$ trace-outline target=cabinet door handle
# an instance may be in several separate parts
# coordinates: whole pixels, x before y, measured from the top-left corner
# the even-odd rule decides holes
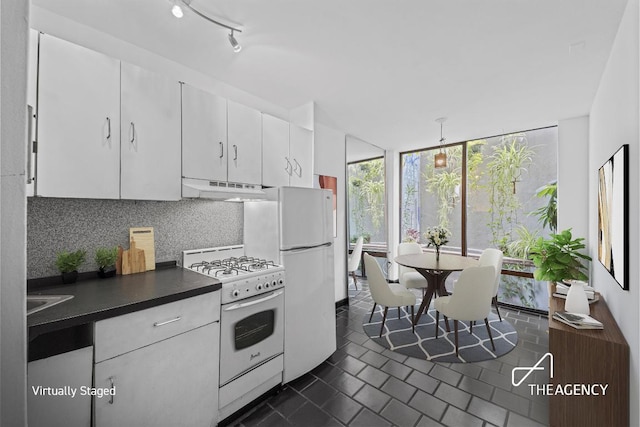
[[[288,174],[290,176],[292,175],[293,167],[288,157],[285,157],[286,163],[287,161],[287,167],[286,165],[285,170]]]
[[[107,379],[109,380],[111,385],[111,389],[112,393],[110,393],[109,404],[114,404],[114,399],[115,393],[113,392],[115,387],[115,377],[112,376]]]
[[[160,322],[156,322],[154,323],[154,327],[158,327],[166,325],[181,320],[181,316],[177,316],[177,317],[166,321]]]
[[[238,156],[238,149],[237,145],[234,144],[233,146],[234,150],[234,159],[232,160],[237,160]]]
[[[108,141],[111,137],[111,125],[110,118],[108,117],[106,118],[107,122],[107,134],[106,138]]]
[[[219,158],[223,158],[224,156],[224,145],[222,141],[219,142],[220,146],[220,154]]]
[[[28,123],[27,136],[27,179],[26,183],[29,184],[33,181],[32,176],[32,164],[33,142],[33,120],[34,116],[33,112],[33,108],[30,104],[27,107],[27,115],[28,113],[27,122]]]
[[[297,174],[300,178],[302,175],[302,167],[295,158],[293,159],[296,165],[295,169],[294,167],[294,173],[297,170],[299,170],[299,172],[297,172]]]
[[[130,122],[130,143],[132,143],[132,145],[135,141],[135,126],[134,122]]]

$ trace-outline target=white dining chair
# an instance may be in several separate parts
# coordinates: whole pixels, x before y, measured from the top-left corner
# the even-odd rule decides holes
[[[355,288],[357,291],[357,280],[355,272],[358,268],[361,261],[362,250],[363,246],[363,242],[364,240],[362,236],[359,236],[355,244],[354,248],[351,254],[348,259],[348,273],[352,276],[354,283]]]
[[[497,296],[500,282],[502,267],[503,257],[503,253],[501,250],[493,248],[486,248],[482,253],[479,259],[479,266],[485,266],[489,265],[494,267],[495,271],[495,278],[494,283],[493,296],[492,301],[495,307],[497,313],[499,317],[500,321],[502,321],[498,306],[498,301]]]
[[[399,265],[399,283],[409,289],[413,288],[420,289],[424,292],[428,286],[427,279],[415,270],[412,268]],[[422,247],[416,242],[405,242],[398,245],[398,256],[417,254],[422,254]]]
[[[470,333],[472,333],[472,327],[471,322],[484,319],[493,350],[496,351],[491,332],[488,319],[490,313],[495,279],[495,270],[493,266],[479,266],[477,267],[470,267],[462,271],[458,279],[454,284],[453,295],[441,297],[433,301],[436,310],[435,335],[437,340],[439,332],[439,314],[441,313],[454,321],[454,327],[456,356],[458,356],[458,321],[468,322],[470,326]]]
[[[369,321],[371,321],[377,305],[384,306],[383,318],[379,336],[382,336],[389,306],[390,307],[397,307],[398,313],[398,318],[400,318],[400,309],[404,306],[411,306],[411,319],[412,331],[414,331],[414,306],[416,302],[416,298],[414,294],[403,286],[399,284],[391,284],[387,282],[377,261],[371,255],[364,253],[364,261],[371,295],[374,302]]]

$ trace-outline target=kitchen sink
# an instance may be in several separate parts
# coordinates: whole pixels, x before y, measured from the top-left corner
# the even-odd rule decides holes
[[[27,295],[26,307],[27,311],[27,315],[40,311],[65,301],[73,298],[73,295]]]

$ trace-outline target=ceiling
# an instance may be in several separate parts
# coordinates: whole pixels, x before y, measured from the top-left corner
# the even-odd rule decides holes
[[[316,104],[316,121],[384,148],[408,149],[437,145],[441,132],[436,117],[448,117],[443,129],[447,143],[557,124],[558,120],[588,114],[622,16],[627,0],[348,0],[192,0],[191,5],[209,16],[239,23],[244,31],[236,35],[244,50],[233,53],[224,30],[187,11],[181,20],[170,15],[171,0],[32,0],[35,5],[102,31],[182,64],[289,110],[313,100]]]

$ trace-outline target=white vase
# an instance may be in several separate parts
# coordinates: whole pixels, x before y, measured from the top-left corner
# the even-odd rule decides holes
[[[566,298],[565,305],[565,309],[567,312],[584,314],[589,315],[590,311],[588,300],[585,291],[583,282],[573,282],[570,287]]]

